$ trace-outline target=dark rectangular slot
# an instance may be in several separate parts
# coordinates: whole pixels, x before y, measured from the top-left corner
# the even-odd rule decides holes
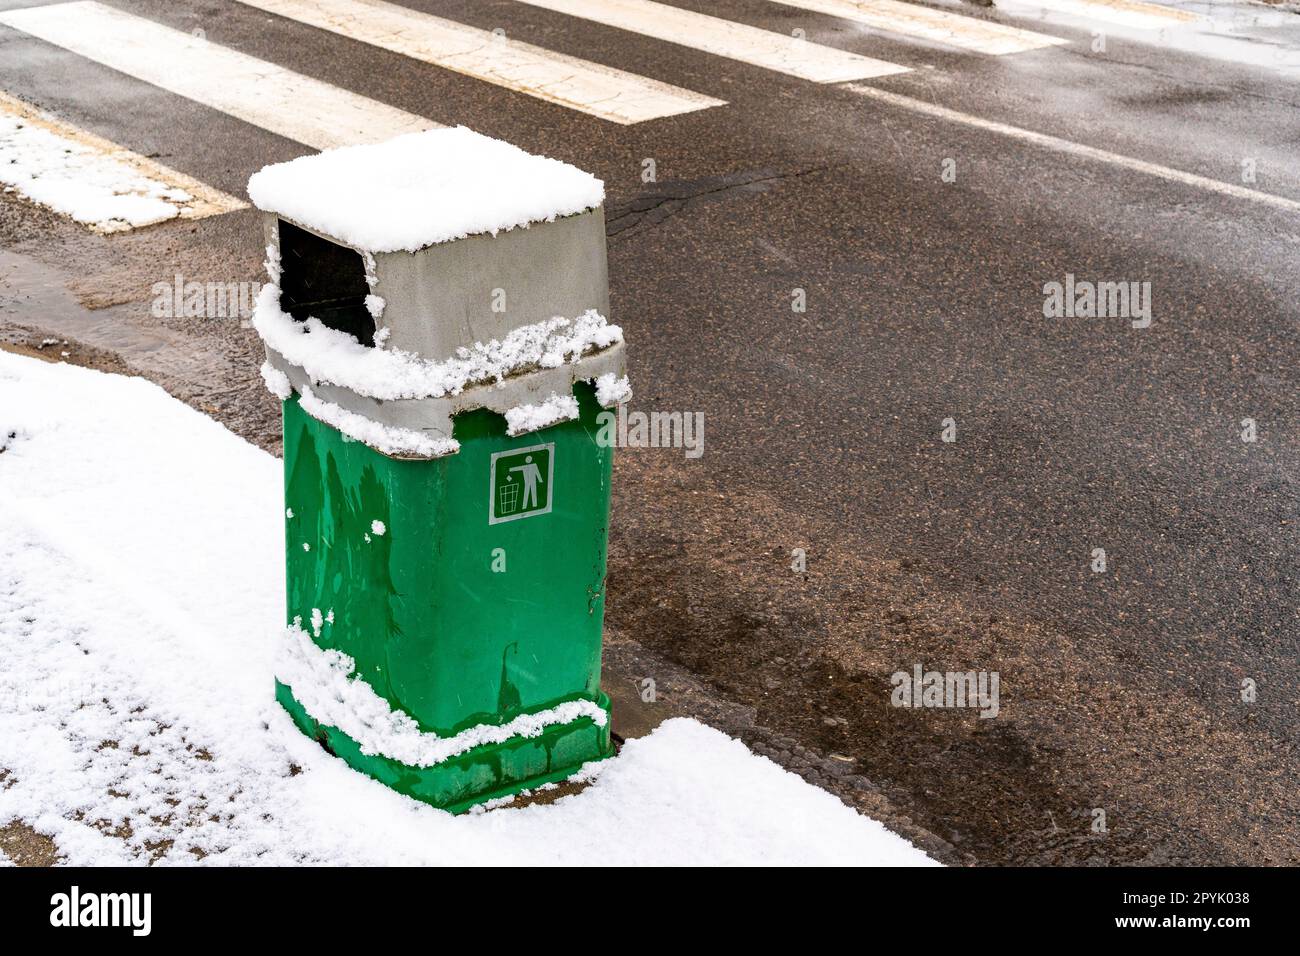
[[[281,309],[300,322],[310,316],[314,317],[327,327],[351,335],[364,345],[373,347],[375,327],[373,319],[365,305],[365,299],[369,292],[363,259],[360,254],[281,220],[279,226],[281,265]]]

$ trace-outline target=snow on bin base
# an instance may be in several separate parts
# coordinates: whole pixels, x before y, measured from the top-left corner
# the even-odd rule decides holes
[[[276,681],[276,698],[303,733],[317,741],[329,752],[352,767],[400,793],[458,814],[476,805],[568,779],[586,763],[612,755],[608,717],[601,726],[590,718],[580,718],[572,724],[551,725],[534,736],[520,736],[502,744],[485,744],[431,767],[415,767],[379,754],[367,754],[356,740],[334,727],[317,722],[297,700],[288,686]],[[608,716],[609,700],[601,693],[598,705]]]

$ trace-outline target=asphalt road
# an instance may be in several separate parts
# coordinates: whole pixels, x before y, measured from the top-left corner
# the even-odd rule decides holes
[[[1103,158],[864,95],[845,84],[818,84],[512,1],[406,2],[407,6],[726,99],[725,106],[624,127],[223,0],[113,4],[436,121],[463,124],[591,170],[607,182],[612,314],[630,339],[635,408],[705,413],[705,455],[689,460],[680,449],[626,449],[617,462],[609,593],[611,681],[657,678],[661,710],[709,714],[757,746],[960,863],[1300,863],[1300,708],[1297,529],[1300,476],[1297,209],[1156,175],[1117,156],[1300,202],[1300,84],[1287,65],[1300,45],[1300,17],[1214,56],[1109,34],[1100,53],[1090,24],[1021,19],[971,6],[941,7],[1066,38],[1068,45],[997,57],[959,52],[763,0],[673,0],[678,5],[911,67],[861,85],[1114,155]],[[51,334],[84,344],[77,359],[134,367],[268,448],[277,446],[275,405],[256,379],[256,340],[235,322],[151,319],[149,286],[172,277],[223,282],[260,279],[261,237],[251,211],[101,238],[15,197],[0,197],[0,331],[16,344]],[[237,196],[255,169],[308,151],[298,144],[0,25],[0,90]],[[999,672],[1000,712],[990,720],[968,710],[891,708],[891,673],[923,669]],[[1151,283],[1151,326],[1136,329],[1128,317],[1044,318],[1044,285],[1064,278]],[[793,549],[806,550],[806,571],[792,571]],[[1106,550],[1106,571],[1091,570],[1095,548]],[[1243,418],[1255,421],[1256,441],[1242,441]],[[643,182],[644,159],[654,159],[657,182]],[[1216,7],[1250,17],[1263,6]]]

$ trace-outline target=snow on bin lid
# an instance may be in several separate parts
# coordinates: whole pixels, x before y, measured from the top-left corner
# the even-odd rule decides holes
[[[592,175],[560,161],[527,153],[508,143],[478,134],[463,126],[404,135],[382,143],[338,148],[265,167],[250,178],[247,192],[256,206],[352,247],[370,252],[416,251],[427,246],[482,233],[493,233],[586,211],[603,203],[603,183]]]

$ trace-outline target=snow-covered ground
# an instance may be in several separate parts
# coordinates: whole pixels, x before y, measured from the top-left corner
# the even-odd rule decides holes
[[[591,786],[550,805],[508,807],[456,817],[409,800],[354,772],[299,734],[272,700],[273,645],[283,620],[280,462],[144,381],[0,353],[0,768],[10,772],[0,785],[0,827],[17,818],[53,837],[68,864],[139,862],[429,864],[842,863],[851,864],[924,864],[932,862],[910,844],[717,731],[690,720],[673,720],[595,768]]]
[[[0,92],[0,189],[21,194],[100,232],[112,233],[177,218],[194,218],[245,207],[243,202],[205,186],[159,164],[64,123]]]

